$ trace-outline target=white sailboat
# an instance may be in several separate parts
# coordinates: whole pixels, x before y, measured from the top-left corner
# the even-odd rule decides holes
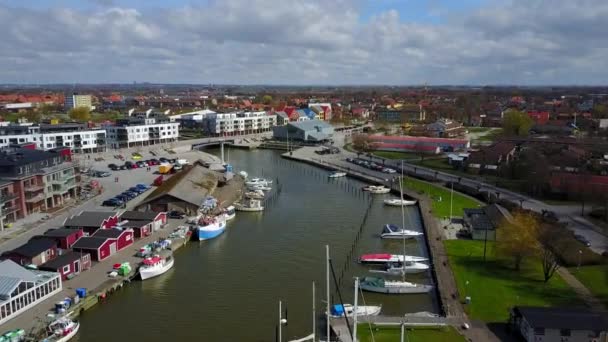
[[[267,186],[271,185],[273,181],[261,178],[252,178],[252,179],[245,182],[246,185],[249,186],[261,185],[262,186]]]
[[[423,235],[423,233],[421,232],[399,228],[397,225],[387,224],[383,226],[383,230],[380,236],[384,239],[411,239]]]
[[[351,317],[356,314],[358,316],[376,316],[380,314],[382,307],[380,306],[357,306],[356,310],[355,312],[355,308],[352,304],[348,304],[340,305],[342,304],[333,305],[330,314],[331,318],[338,318],[346,316],[347,317]]]
[[[430,266],[424,263],[420,262],[415,262],[407,261],[404,263],[398,263],[386,264],[384,269],[371,269],[370,272],[373,273],[379,273],[391,275],[402,275],[403,273],[410,274],[420,273],[428,271],[430,268]]]
[[[385,194],[390,192],[392,190],[382,185],[377,185],[379,186],[374,185],[370,185],[363,188],[364,191],[367,191],[373,194]]]
[[[434,287],[430,285],[413,283],[405,280],[405,276],[407,272],[404,269],[401,273],[402,277],[401,281],[386,280],[382,278],[374,277],[365,277],[359,284],[362,290],[373,292],[389,294],[417,294],[430,292]],[[402,226],[405,226],[405,215],[404,204],[401,205]],[[404,260],[406,255],[405,242],[406,238],[402,238],[403,244],[403,252]],[[399,182],[400,188],[400,192],[402,195],[402,189],[403,173]],[[406,268],[407,263],[403,264]],[[403,164],[401,169],[403,171]]]
[[[247,188],[252,191],[268,191],[272,190],[272,188],[268,186],[259,184],[255,185],[247,185]]]
[[[388,199],[384,200],[384,204],[390,206],[409,206],[414,205],[418,202],[414,200],[406,200],[402,198],[400,199]]]
[[[359,257],[359,262],[363,264],[386,264],[401,263],[405,260],[407,262],[421,262],[428,261],[428,258],[417,256],[383,253],[376,254],[364,254]]]
[[[344,177],[348,174],[345,172],[334,172],[332,173],[327,177],[331,178],[335,178]]]

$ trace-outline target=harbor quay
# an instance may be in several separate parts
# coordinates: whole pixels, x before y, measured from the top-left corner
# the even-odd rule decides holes
[[[422,317],[422,322],[432,324],[443,324],[448,323],[459,329],[469,321],[459,301],[458,291],[453,273],[449,265],[446,252],[442,242],[443,233],[438,221],[432,214],[431,207],[431,199],[408,189],[402,189],[404,196],[417,200],[424,231],[424,238],[427,245],[432,266],[432,276],[440,309],[440,313],[443,319],[431,320]],[[368,169],[352,164],[343,164],[335,162],[335,159],[325,158],[314,152],[319,148],[311,147],[302,147],[302,148],[282,154],[283,158],[305,163],[331,171],[345,172],[348,176],[365,182],[390,187],[392,193],[398,195],[400,191],[398,183],[394,181],[395,176],[372,171]],[[373,317],[372,322],[376,324],[393,324],[403,321],[403,317],[390,317],[382,316]],[[335,332],[344,336],[344,332],[347,331],[343,320],[337,319],[331,322],[336,322]],[[410,323],[416,322],[416,317],[409,319]]]

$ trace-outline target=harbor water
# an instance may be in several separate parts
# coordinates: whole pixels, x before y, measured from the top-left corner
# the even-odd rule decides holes
[[[328,179],[329,172],[315,167],[283,159],[279,152],[266,150],[245,151],[231,149],[228,154],[235,171],[246,170],[251,177],[273,178],[273,189],[265,203],[266,211],[257,213],[240,212],[228,225],[226,232],[214,240],[192,243],[176,252],[174,268],[162,276],[142,282],[136,281],[111,296],[108,301],[85,313],[80,319],[82,325],[76,340],[89,342],[106,341],[274,341],[279,299],[288,307],[288,324],[283,330],[284,339],[310,335],[312,324],[312,282],[316,281],[316,306],[320,314],[325,296],[325,244],[330,245],[332,262],[344,301],[352,304],[354,276],[369,276],[368,268],[357,263],[358,256],[363,253],[390,252],[401,255],[403,247],[401,240],[386,241],[378,237],[385,223],[401,224],[401,210],[397,207],[385,207],[381,201],[389,195],[370,195],[360,190],[366,184],[347,178]],[[394,316],[421,311],[438,312],[437,304],[433,294],[411,295],[386,295],[365,293],[359,304],[382,304],[384,314]],[[423,230],[417,207],[407,207],[405,221],[408,229]],[[428,256],[423,239],[406,241],[406,254]],[[407,280],[428,284],[432,282],[430,273],[407,275]],[[332,295],[337,293],[332,279]],[[339,302],[336,294],[331,302]]]

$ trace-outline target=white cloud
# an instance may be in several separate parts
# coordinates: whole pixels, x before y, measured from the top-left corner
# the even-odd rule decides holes
[[[608,14],[608,2],[601,0],[566,1],[518,0],[505,4],[491,3],[464,16],[443,14],[444,23],[436,24],[404,21],[397,10],[388,10],[363,21],[357,1],[289,0],[212,0],[208,5],[166,9],[135,9],[115,7],[118,2],[102,1],[103,6],[80,10],[60,8],[35,10],[0,6],[0,30],[4,32],[3,47],[0,51],[0,82],[129,82],[134,81],[218,83],[353,84],[365,83],[384,84],[456,83],[461,84],[547,84],[604,83],[607,78],[608,27],[602,21]]]

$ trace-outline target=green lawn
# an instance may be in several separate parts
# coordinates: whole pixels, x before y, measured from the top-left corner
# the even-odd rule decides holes
[[[467,127],[466,129],[471,133],[477,133],[486,132],[492,130],[492,128],[490,127]]]
[[[452,327],[434,328],[428,327],[430,328],[424,328],[406,329],[406,337],[403,341],[412,342],[462,342],[467,340]],[[370,342],[374,341],[379,342],[399,342],[401,334],[401,326],[380,327],[372,325],[374,339],[372,340],[370,329],[368,324],[359,324],[357,335],[359,341],[364,342]]]
[[[482,136],[479,136],[477,140],[484,141],[492,141],[496,140],[499,136],[501,136],[503,132],[502,128],[497,129],[493,130]]]
[[[583,266],[578,269],[575,267],[569,268],[569,271],[580,281],[600,300],[608,307],[608,265],[595,265],[593,266]]]
[[[510,267],[508,260],[503,260],[493,255],[493,243],[488,243],[487,261],[483,262],[483,241],[463,240],[449,240],[444,242],[451,266],[456,279],[462,301],[467,296],[471,296],[471,303],[467,305],[466,310],[471,318],[491,322],[504,322],[509,318],[508,310],[515,305],[548,306],[566,305],[578,302],[576,295],[557,273],[548,283],[544,284],[541,263],[536,259],[530,258],[524,261],[521,271],[516,271]]]
[[[438,185],[408,177],[404,182],[404,187],[429,196],[432,200],[432,208],[434,216],[441,218],[450,216],[450,200],[451,190]],[[463,216],[463,208],[476,208],[484,204],[483,203],[454,191],[453,193],[452,216],[459,217]]]

